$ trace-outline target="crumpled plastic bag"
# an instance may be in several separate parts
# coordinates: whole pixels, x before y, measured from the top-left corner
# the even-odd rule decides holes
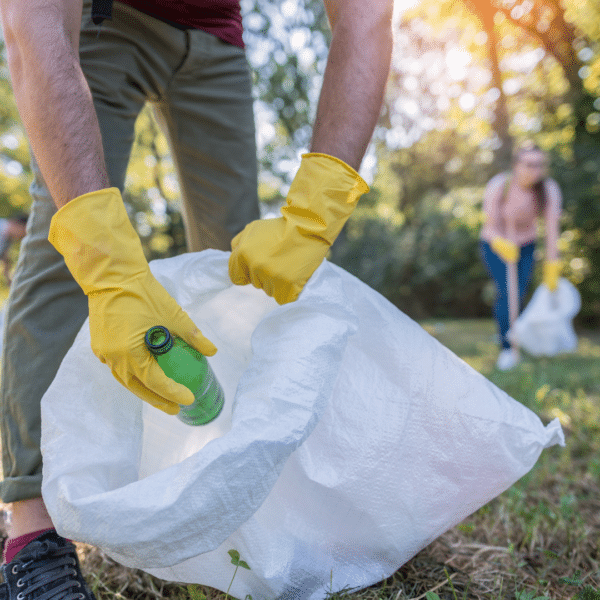
[[[544,283],[538,286],[526,307],[510,329],[507,335],[511,342],[518,345],[534,356],[553,356],[561,353],[572,352],[576,350],[578,343],[578,339],[573,327],[572,320],[578,313],[581,307],[581,297],[577,289],[571,282],[564,278],[560,278],[556,288],[552,293]]]
[[[238,569],[230,593],[239,598],[325,598],[329,592],[363,588],[389,576],[427,544],[509,487],[532,468],[543,448],[565,441],[557,419],[544,427],[539,418],[467,365],[376,292],[346,272],[324,260],[295,303],[279,306],[258,289],[232,286],[227,273],[228,254],[213,250],[152,262],[151,270],[220,350],[209,361],[225,390],[226,406],[217,420],[203,427],[190,427],[146,404],[122,387],[91,351],[88,325],[83,326],[42,402],[43,497],[58,531],[64,536],[98,546],[122,564],[144,570],[166,580],[205,584],[226,592],[234,572],[228,550],[237,550],[250,569]]]

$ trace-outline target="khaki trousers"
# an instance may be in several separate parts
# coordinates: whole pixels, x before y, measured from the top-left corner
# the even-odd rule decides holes
[[[167,136],[179,178],[188,248],[191,252],[209,248],[230,250],[230,240],[249,222],[258,218],[256,149],[250,74],[244,51],[200,30],[181,30],[115,1],[112,21],[105,21],[100,29],[90,22],[91,0],[85,0],[83,11],[80,54],[82,68],[91,88],[100,125],[110,184],[123,190],[137,116],[147,101],[151,103]],[[3,480],[0,485],[0,496],[5,503],[41,496],[42,473],[40,401],[88,314],[87,299],[72,277],[63,260],[47,240],[50,221],[56,209],[37,166],[33,164],[35,178],[31,186],[32,210],[6,308],[0,396]]]

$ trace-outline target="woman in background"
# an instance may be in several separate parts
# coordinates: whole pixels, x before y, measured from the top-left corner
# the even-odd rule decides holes
[[[494,307],[494,317],[497,323],[501,346],[496,368],[507,370],[515,366],[520,360],[518,348],[513,348],[507,337],[511,322],[509,316],[509,280],[511,272],[515,273],[518,292],[518,313],[522,308],[522,303],[532,276],[535,262],[534,257],[538,216],[544,220],[546,245],[545,259],[543,269],[543,282],[553,292],[556,288],[560,272],[557,243],[559,235],[559,223],[562,207],[562,195],[557,182],[548,176],[548,155],[532,142],[526,142],[517,148],[514,154],[512,171],[496,175],[488,183],[485,190],[483,207],[485,222],[480,235],[480,248],[482,257],[488,271],[496,286],[496,299]]]

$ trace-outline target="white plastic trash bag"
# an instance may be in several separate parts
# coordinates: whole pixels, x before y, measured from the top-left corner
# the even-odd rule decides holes
[[[552,356],[565,352],[572,352],[576,350],[578,344],[578,340],[571,321],[578,313],[581,307],[581,297],[576,287],[565,278],[560,278],[556,289],[552,293],[544,283],[536,289],[528,304],[509,331],[507,335],[511,342],[517,344],[533,356]]]
[[[227,276],[228,253],[207,251],[151,263],[153,272],[219,350],[209,361],[225,390],[226,406],[217,420],[205,427],[190,427],[142,402],[120,385],[91,351],[88,324],[82,328],[42,403],[43,497],[60,534],[98,546],[122,564],[143,569],[165,580],[204,584],[226,591],[234,571],[228,551],[237,550],[252,570],[238,569],[231,591],[235,597],[321,599],[333,591],[363,588],[389,576],[427,544],[513,484],[533,466],[544,447],[565,442],[557,419],[545,427],[537,416],[477,373],[371,288],[338,267],[324,261],[295,303],[280,306],[254,287],[234,287]]]

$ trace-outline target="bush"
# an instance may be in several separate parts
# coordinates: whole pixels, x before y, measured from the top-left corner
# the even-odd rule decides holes
[[[479,233],[483,219],[481,208],[483,190],[479,188],[461,188],[444,195],[431,194],[418,204],[410,220],[403,222],[402,214],[389,210],[381,210],[381,204],[357,209],[333,247],[330,259],[378,291],[414,319],[454,317],[474,318],[491,316],[495,290],[480,256]],[[577,285],[582,297],[582,308],[575,321],[578,326],[590,327],[600,319],[600,231],[595,225],[600,214],[597,202],[581,202],[565,206],[559,245],[564,266],[563,275]],[[525,303],[542,280],[541,262],[545,252],[544,240],[540,239],[536,252],[537,265]]]
[[[344,268],[381,293],[408,315],[415,319],[456,316],[467,317],[490,316],[492,297],[487,273],[479,255],[478,234],[481,217],[476,197],[469,192],[458,198],[450,195],[442,200],[437,196],[431,196],[422,202],[410,223],[396,224],[390,219],[379,216],[376,210],[356,211],[332,249],[331,260]]]

